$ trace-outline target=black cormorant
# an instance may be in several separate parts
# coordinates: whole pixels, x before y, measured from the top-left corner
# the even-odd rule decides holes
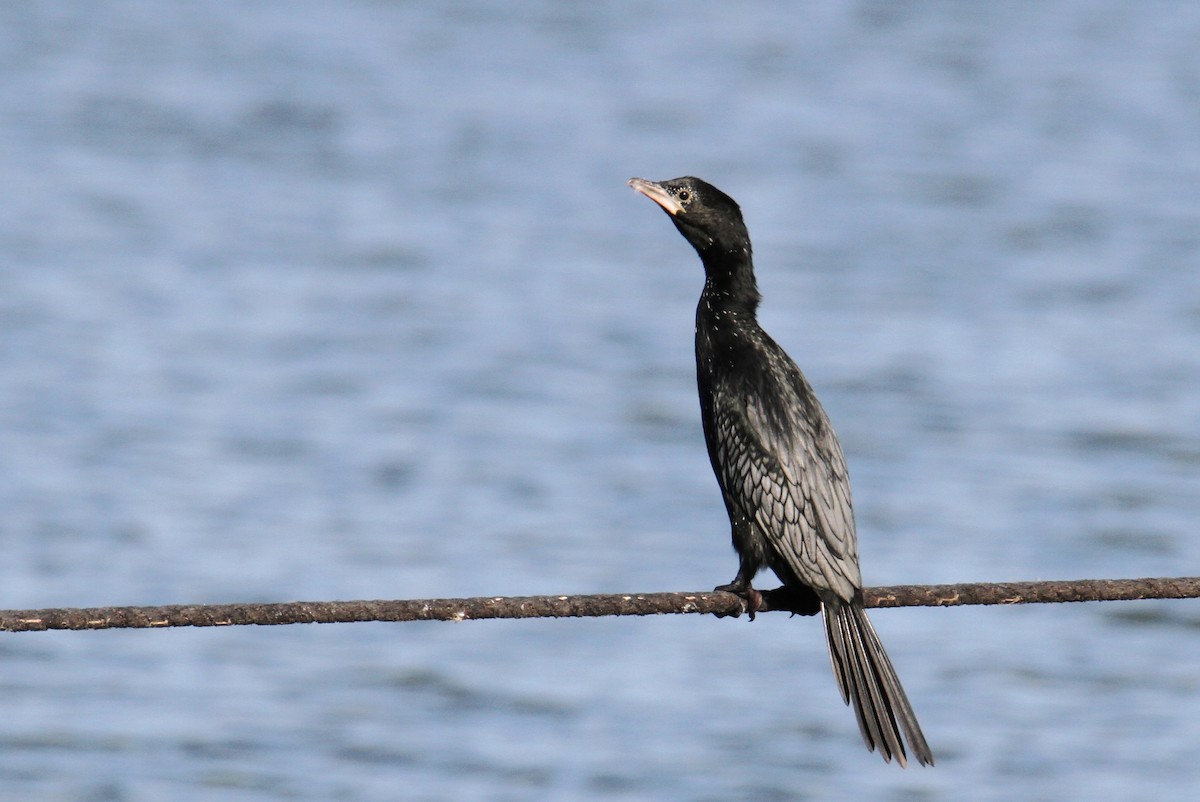
[[[832,665],[843,699],[854,708],[866,746],[905,766],[907,756],[901,733],[918,762],[932,766],[934,759],[893,667],[864,610],[849,478],[842,449],[824,410],[797,365],[760,326],[755,315],[760,299],[754,276],[750,241],[739,206],[731,197],[698,178],[684,177],[662,182],[633,178],[628,184],[660,205],[700,256],[707,276],[697,309],[695,350],[702,422],[710,459],[723,495],[740,564],[734,582],[717,588],[742,595],[752,615],[763,599],[751,582],[762,567],[772,568],[796,604],[822,609]]]

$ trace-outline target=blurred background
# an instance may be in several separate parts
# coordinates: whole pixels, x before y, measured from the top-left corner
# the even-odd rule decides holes
[[[807,372],[839,430],[853,474],[865,582],[875,584],[1197,574],[1200,552],[1200,6],[1189,2],[996,4],[837,2],[730,7],[720,4],[89,2],[0,5],[0,608],[710,589],[737,569],[700,429],[690,349],[701,265],[662,213],[624,181],[698,174],[740,200],[756,247],[764,324]],[[875,619],[938,757],[937,769],[902,771],[867,753],[833,683],[818,622],[769,614],[752,623],[703,617],[27,634],[0,636],[0,796],[34,800],[681,800],[1182,798],[1200,782],[1200,610],[1193,601],[875,612]]]

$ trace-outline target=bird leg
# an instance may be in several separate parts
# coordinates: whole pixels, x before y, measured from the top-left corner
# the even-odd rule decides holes
[[[805,585],[795,586],[784,585],[778,588],[761,592],[760,596],[765,605],[764,609],[776,611],[786,611],[794,615],[812,616],[821,612],[822,606],[820,599],[812,589]]]
[[[756,589],[752,588],[751,577],[745,572],[740,570],[733,582],[716,587],[713,591],[722,591],[732,593],[738,596],[743,600],[745,608],[751,621],[755,620],[756,612],[763,608],[763,595]],[[719,617],[725,617],[721,614],[715,614]]]

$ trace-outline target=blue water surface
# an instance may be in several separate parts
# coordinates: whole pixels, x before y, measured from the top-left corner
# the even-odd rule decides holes
[[[0,14],[0,608],[709,589],[737,568],[700,432],[690,348],[700,264],[660,211],[624,186],[630,176],[702,175],[740,200],[754,238],[766,326],[804,368],[837,425],[852,469],[867,584],[1196,575],[1200,560],[1200,6],[1187,2],[987,4],[856,2],[738,6],[708,4],[129,2],[5,3]],[[1200,781],[1200,612],[1192,601],[879,611],[873,615],[938,757],[937,768],[900,770],[867,753],[836,691],[817,622],[769,614],[752,623],[703,617],[15,634],[0,638],[0,798],[30,800],[1023,800],[1189,798]]]

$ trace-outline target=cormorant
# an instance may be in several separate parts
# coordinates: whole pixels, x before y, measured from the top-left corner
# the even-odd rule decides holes
[[[785,586],[779,591],[815,613],[819,599],[833,670],[844,701],[853,705],[867,747],[904,767],[907,757],[901,732],[919,763],[932,766],[934,759],[894,669],[865,612],[848,473],[840,443],[813,390],[795,363],[758,324],[756,313],[760,298],[754,275],[750,239],[738,204],[726,194],[696,177],[682,177],[657,183],[634,177],[628,184],[660,205],[701,258],[707,276],[697,309],[695,346],[701,415],[708,452],[731,521],[733,545],[739,556],[739,569],[732,583],[716,588],[741,595],[752,616],[763,600],[751,582],[762,567],[770,567]]]

